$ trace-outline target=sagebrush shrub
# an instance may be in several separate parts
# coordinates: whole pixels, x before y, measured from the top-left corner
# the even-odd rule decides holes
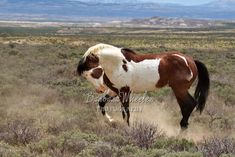
[[[235,139],[233,138],[223,137],[212,137],[208,139],[204,139],[204,141],[198,145],[198,150],[202,152],[205,157],[218,157],[222,155],[223,154],[235,154]]]
[[[41,136],[41,132],[40,132],[39,128],[34,127],[34,120],[32,119],[24,119],[18,118],[18,119],[8,122],[8,123],[3,132],[1,132],[1,134],[0,139],[1,139],[10,144],[15,145],[26,145],[32,142],[39,140]]]
[[[157,126],[152,124],[146,123],[142,121],[134,121],[130,129],[129,131],[128,129],[128,133],[131,139],[135,145],[141,148],[143,148],[147,149],[151,148],[155,141],[156,137],[161,136],[161,131],[159,131]]]

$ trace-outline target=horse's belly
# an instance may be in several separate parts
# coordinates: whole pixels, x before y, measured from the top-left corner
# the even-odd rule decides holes
[[[133,71],[134,72],[132,78],[133,76],[133,80],[132,83],[131,88],[133,92],[137,92],[152,91],[156,89],[156,85],[159,79],[159,73],[158,69],[160,61],[161,60],[156,59],[154,60],[146,60],[139,63],[140,64],[136,63],[134,66]]]
[[[135,78],[135,82],[134,80],[133,83],[131,87],[131,88],[133,92],[137,92],[152,91],[156,89],[156,83],[158,82],[159,78],[157,74],[155,72],[155,75],[144,75],[148,77],[142,78],[143,77]]]
[[[145,84],[137,86],[133,86],[131,89],[132,91],[136,93],[141,92],[149,91],[153,91],[157,88],[156,87],[154,83],[150,84]]]

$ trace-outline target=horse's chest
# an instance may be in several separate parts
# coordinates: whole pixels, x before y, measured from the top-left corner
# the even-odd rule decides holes
[[[127,71],[120,67],[117,71],[114,71],[113,80],[115,80],[115,85],[119,88],[125,86],[129,86],[133,92],[140,92],[154,90],[156,89],[156,86],[155,86],[159,79],[159,72],[158,72],[160,60],[156,59],[152,59],[154,60],[146,60],[136,63],[132,61],[132,62],[127,63]]]

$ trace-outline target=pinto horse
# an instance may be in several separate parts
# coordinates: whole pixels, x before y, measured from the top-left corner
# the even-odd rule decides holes
[[[124,109],[122,112],[124,119],[127,114],[127,120],[128,126],[130,117],[129,106],[129,100],[131,92],[139,92],[150,91],[167,86],[171,87],[175,95],[183,116],[179,126],[183,129],[188,127],[188,120],[195,107],[201,112],[203,112],[208,94],[210,83],[209,74],[205,65],[201,62],[179,52],[171,52],[156,54],[138,54],[131,50],[126,48],[120,48],[105,44],[97,44],[96,46],[90,47],[79,62],[77,69],[78,73],[86,78],[94,84],[95,84],[97,91],[103,92],[108,89],[110,93],[112,93],[110,97],[118,96]],[[198,81],[193,98],[188,91],[192,84],[196,79],[198,77]],[[100,101],[104,104],[108,101]],[[97,81],[93,79],[97,77]]]

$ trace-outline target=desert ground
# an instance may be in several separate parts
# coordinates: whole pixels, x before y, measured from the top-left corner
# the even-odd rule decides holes
[[[64,157],[70,156],[85,157],[156,157],[160,156],[169,157],[200,157],[235,156],[235,31],[234,27],[222,28],[197,28],[191,29],[175,28],[149,28],[75,27],[71,26],[49,27],[9,27],[1,26],[0,31],[0,156],[6,157],[25,156],[41,156]],[[91,84],[76,74],[76,68],[79,60],[88,48],[99,43],[105,43],[121,47],[127,47],[139,53],[158,53],[168,51],[179,51],[205,63],[210,73],[211,86],[207,104],[202,114],[194,111],[190,117],[188,130],[181,133],[179,123],[181,118],[180,109],[170,88],[166,87],[155,91],[139,94],[134,94],[130,106],[132,110],[131,115],[131,126],[129,127],[122,119],[119,101],[115,100],[107,105],[108,112],[116,121],[111,124],[100,112],[97,107],[100,94],[96,94]],[[194,93],[195,84],[190,90],[190,94]]]

